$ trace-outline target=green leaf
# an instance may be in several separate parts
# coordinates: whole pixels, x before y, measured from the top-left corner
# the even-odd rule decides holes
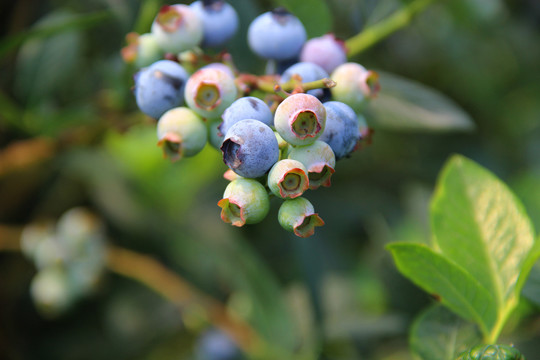
[[[30,102],[34,102],[50,95],[66,82],[74,80],[73,76],[76,65],[82,55],[82,38],[81,33],[71,30],[60,33],[46,39],[36,39],[28,40],[21,48],[17,58],[16,73],[16,89],[19,96]],[[76,17],[71,13],[60,10],[49,14],[38,23],[37,28],[58,26],[72,20]]]
[[[310,38],[320,36],[331,31],[332,25],[332,18],[330,10],[328,6],[324,0],[312,0],[308,1],[302,0],[276,0],[277,5],[285,7],[290,12],[299,18],[306,30],[309,39]]]
[[[439,305],[434,305],[419,315],[415,320],[411,329],[409,341],[412,351],[425,360],[454,360],[458,354],[473,346],[481,341],[480,333],[475,325],[460,318],[444,307]]]
[[[442,304],[449,307],[453,311],[464,318],[479,325],[483,332],[491,328],[497,320],[496,303],[492,295],[473,277],[468,274],[464,269],[440,254],[421,244],[411,243],[392,243],[387,246],[394,258],[396,265],[400,272],[421,288],[439,298]]]
[[[443,255],[463,268],[479,282],[495,298],[500,327],[510,312],[517,304],[524,281],[537,256],[533,227],[522,205],[505,184],[488,171],[472,161],[460,156],[455,156],[450,159],[440,175],[431,206],[431,221],[434,234],[433,241],[440,249]]]
[[[377,97],[370,102],[368,109],[372,115],[370,125],[375,128],[384,128],[401,131],[447,132],[452,131],[473,131],[475,126],[469,115],[451,100],[435,90],[416,82],[391,74],[378,71],[381,89]]]

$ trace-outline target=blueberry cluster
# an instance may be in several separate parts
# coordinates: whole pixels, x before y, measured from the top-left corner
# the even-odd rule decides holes
[[[54,317],[65,311],[78,299],[91,292],[97,284],[104,269],[106,254],[106,243],[102,224],[94,215],[84,208],[74,208],[69,210],[60,217],[57,222],[42,222],[28,225],[23,231],[21,238],[21,248],[26,257],[33,261],[38,271],[31,282],[31,294],[37,309],[45,316]]]
[[[140,68],[135,76],[134,92],[137,105],[142,112],[157,120],[158,145],[163,149],[164,156],[174,161],[196,155],[209,143],[222,152],[223,161],[229,168],[224,177],[230,181],[219,204],[223,221],[239,226],[259,222],[268,214],[271,197],[283,199],[277,218],[282,227],[301,237],[312,236],[316,227],[324,224],[311,203],[303,196],[305,191],[330,186],[337,160],[350,156],[369,136],[370,130],[361,114],[367,101],[377,94],[379,87],[377,74],[356,63],[347,62],[347,52],[344,42],[329,34],[308,40],[304,26],[298,18],[283,8],[263,13],[252,21],[247,32],[247,41],[251,50],[262,58],[268,60],[267,73],[260,75],[242,73],[235,68],[231,55],[222,49],[238,30],[238,17],[235,9],[223,0],[203,0],[187,5],[166,5],[159,11],[148,34],[128,36],[128,46],[123,49],[124,59]]]

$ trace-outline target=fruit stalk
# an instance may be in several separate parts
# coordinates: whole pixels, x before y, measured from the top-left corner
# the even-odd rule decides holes
[[[396,12],[378,23],[366,29],[345,41],[345,45],[347,49],[347,55],[350,59],[363,51],[387,37],[396,31],[408,25],[416,14],[424,10],[434,0],[415,0]]]

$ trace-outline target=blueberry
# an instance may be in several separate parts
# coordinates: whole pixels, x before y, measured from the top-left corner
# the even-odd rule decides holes
[[[336,86],[331,89],[331,93],[334,100],[340,101],[345,103],[358,112],[362,111],[369,99],[375,97],[379,90],[378,73],[368,70],[360,64],[348,62],[339,66],[332,73],[331,78],[336,82]]]
[[[302,93],[298,93],[288,97],[280,103],[275,112],[274,119],[274,124],[275,128],[283,139],[293,145],[307,145],[313,143],[324,131],[326,120],[326,111],[322,103],[314,96]]]
[[[253,119],[246,119],[238,122],[229,128],[226,134],[221,148],[223,155],[223,160],[228,167],[240,176],[248,178],[257,178],[262,176],[279,160],[279,149],[277,140],[271,128],[260,121]]]
[[[218,47],[223,45],[234,36],[238,28],[239,21],[237,13],[231,5],[222,0],[200,0],[192,3],[190,6],[195,13],[201,18],[203,25],[203,37],[202,46],[209,47]]]
[[[334,101],[324,102],[327,116],[326,119],[326,126],[324,131],[319,140],[326,142],[332,149],[337,160],[338,160],[348,155],[355,150],[361,137],[359,122],[356,114],[352,108],[342,102]]]
[[[187,104],[193,111],[206,118],[216,118],[221,116],[225,109],[233,103],[237,95],[237,90],[234,78],[224,71],[216,68],[202,68],[191,75],[186,84],[185,91],[185,99]]]
[[[241,227],[246,224],[252,224],[262,221],[269,211],[269,199],[268,194],[264,186],[259,182],[253,179],[238,178],[230,182],[227,186],[224,192],[223,198],[218,202],[218,206],[222,208],[221,215],[222,220],[235,226]]]
[[[184,90],[185,84],[189,76],[182,66],[175,62],[168,60],[160,60],[148,67],[143,69],[136,75],[134,92],[137,105],[142,112],[155,119],[159,119],[166,111],[184,104]]]
[[[217,149],[221,149],[220,148],[224,139],[224,137],[219,129],[220,124],[221,126],[222,120],[218,118],[216,119],[212,119],[207,121],[208,135],[208,140],[211,146]]]
[[[281,7],[270,12],[263,13],[253,20],[248,29],[248,42],[250,49],[262,58],[278,60],[287,60],[298,56],[307,37],[305,29],[299,19]]]
[[[283,73],[279,82],[283,83],[287,82],[295,77],[295,76],[300,78],[301,82],[310,82],[330,77],[329,75],[323,68],[316,64],[308,62],[299,62],[286,69]],[[315,96],[320,99],[323,99],[324,96],[329,97],[330,93],[328,89],[315,89],[307,91],[308,94]]]
[[[30,293],[37,309],[43,316],[50,317],[55,317],[68,310],[74,300],[74,294],[70,286],[66,272],[61,266],[52,266],[41,270],[36,274],[32,280],[30,287]]]
[[[324,225],[324,222],[316,212],[315,214],[313,205],[306,199],[302,197],[299,197],[294,199],[284,201],[280,207],[278,214],[278,220],[281,226],[285,229],[293,232],[298,236],[304,238],[314,235],[315,227]]]
[[[160,46],[156,39],[154,34],[150,33],[139,35],[132,33],[135,37],[133,44],[128,47],[133,52],[132,56],[136,67],[141,68],[149,66],[153,63],[163,58],[163,51]]]
[[[329,145],[322,141],[317,140],[314,143],[307,146],[298,146],[291,149],[289,153],[289,158],[300,161],[308,169],[309,184],[309,188],[313,190],[321,186],[329,187],[331,184],[330,179],[335,170],[335,156]]]
[[[309,181],[306,168],[302,163],[296,160],[288,159],[284,159],[277,162],[271,169],[268,175],[267,184],[272,193],[277,196],[284,199],[292,199],[300,196],[309,188]]]
[[[203,25],[202,21],[199,17],[189,6],[181,4],[166,5],[161,8],[152,25],[151,30],[163,51],[175,54],[184,51],[192,49],[200,44],[203,38]]]
[[[240,98],[235,101],[226,109],[222,115],[223,121],[219,128],[222,135],[226,134],[229,128],[240,120],[251,119],[259,120],[269,126],[273,126],[273,115],[267,104],[262,99],[250,96]]]
[[[223,63],[215,62],[204,66],[200,69],[211,68],[218,69],[223,71],[227,73],[232,78],[236,77],[232,69],[228,66]]]
[[[202,150],[207,142],[207,129],[203,120],[194,112],[190,109],[185,107],[178,107],[168,111],[158,120],[157,129],[158,145],[162,147],[163,151],[165,157],[169,157],[171,161],[176,161],[184,157],[194,156]]]
[[[212,330],[205,331],[198,340],[197,345],[197,360],[234,360],[243,359],[240,350],[228,335],[221,331],[216,329],[210,329]]]
[[[327,34],[320,37],[309,39],[303,46],[300,56],[300,61],[314,63],[320,66],[328,73],[332,73],[335,68],[347,61],[346,49],[343,41],[338,39],[332,34]]]

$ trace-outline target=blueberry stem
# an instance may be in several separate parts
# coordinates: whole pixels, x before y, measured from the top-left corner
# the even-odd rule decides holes
[[[400,29],[408,25],[416,14],[424,10],[434,0],[415,0],[378,23],[361,31],[361,32],[345,41],[345,46],[347,50],[347,54],[349,58],[353,57]]]

